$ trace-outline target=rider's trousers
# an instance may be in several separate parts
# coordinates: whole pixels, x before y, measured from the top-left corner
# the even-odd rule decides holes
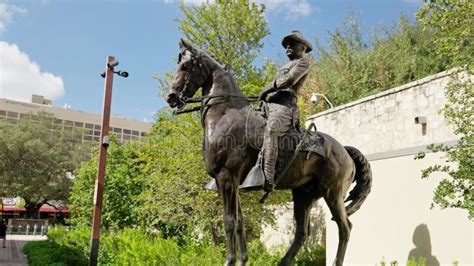
[[[268,109],[269,111],[267,123],[265,129],[262,151],[263,151],[263,169],[266,179],[273,184],[274,176],[275,172],[275,168],[278,156],[278,152],[279,138],[283,136],[287,132],[291,129],[293,120],[293,110],[286,106],[274,103],[268,103]]]

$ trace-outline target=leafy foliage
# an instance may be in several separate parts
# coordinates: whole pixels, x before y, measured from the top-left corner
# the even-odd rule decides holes
[[[25,206],[28,216],[35,216],[39,208],[50,200],[67,200],[72,180],[67,177],[66,172],[73,172],[82,160],[88,159],[89,145],[80,143],[80,136],[82,132],[74,131],[67,133],[62,133],[54,128],[52,115],[45,113],[41,113],[36,116],[24,116],[16,123],[8,123],[0,121],[0,177],[0,182],[2,189],[0,196],[7,196],[11,197],[20,196],[25,200]]]
[[[200,5],[187,5],[181,4],[180,9],[183,14],[183,18],[178,18],[179,28],[190,41],[208,51],[215,58],[229,67],[233,72],[238,84],[242,87],[244,93],[249,93],[255,95],[260,91],[267,81],[265,77],[265,69],[260,70],[253,66],[253,61],[258,57],[260,49],[263,47],[262,39],[269,34],[266,19],[264,15],[265,9],[265,5],[260,5],[248,0],[234,0],[230,1],[222,0],[218,0],[212,3],[207,1]],[[266,68],[272,67],[270,62]]]
[[[424,27],[427,32],[433,32],[435,36],[433,42],[436,47],[436,55],[448,61],[451,67],[465,67],[470,73],[474,73],[474,26],[474,2],[470,1],[462,1],[450,0],[446,1],[434,0],[425,1],[426,4],[421,6],[417,14],[417,18]]]
[[[35,266],[51,265],[58,266],[78,266],[87,265],[87,257],[81,255],[77,249],[73,249],[65,246],[60,245],[54,242],[46,241],[33,241],[29,242],[24,246],[23,250],[28,257],[28,265]]]
[[[316,39],[315,59],[312,64],[307,82],[302,92],[300,107],[304,114],[311,114],[325,109],[326,103],[322,102],[317,105],[310,104],[311,93],[316,92],[325,94],[335,106],[344,104],[426,76],[446,69],[447,62],[442,58],[430,56],[435,53],[435,48],[432,44],[435,38],[434,33],[425,31],[419,26],[410,22],[405,16],[401,15],[398,23],[390,28],[380,27],[374,30],[368,41],[364,41],[363,34],[360,29],[358,17],[350,12],[345,21],[334,32],[330,32],[329,44],[325,45]]]
[[[225,260],[225,248],[222,244],[218,249],[206,243],[190,243],[180,244],[176,241],[172,239],[166,239],[159,236],[153,236],[140,229],[134,229],[128,228],[114,233],[108,233],[102,234],[100,241],[99,260],[99,264],[106,265],[217,265],[221,265]],[[68,232],[64,229],[52,229],[48,234],[52,244],[60,250],[72,250],[77,257],[84,258],[83,254],[87,254],[89,250],[89,243],[82,241],[90,236],[90,229],[81,228]],[[248,247],[250,258],[249,265],[276,265],[281,257],[281,253],[273,254],[269,254],[261,243],[256,240],[250,242]],[[54,261],[60,265],[67,265],[64,258]],[[29,259],[40,255],[38,252],[33,253],[29,252]],[[310,265],[308,264],[300,263],[296,265]]]
[[[474,5],[473,1],[429,1],[429,3],[421,7],[417,15],[425,30],[434,32],[436,37],[435,44],[437,49],[436,54],[442,58],[449,58],[451,67],[459,67],[452,75],[453,79],[447,87],[445,91],[447,102],[443,110],[445,116],[454,128],[454,133],[460,137],[458,144],[453,147],[442,145],[432,145],[429,149],[433,152],[444,152],[447,164],[443,165],[437,164],[423,170],[422,177],[426,178],[435,172],[441,172],[447,174],[440,182],[434,193],[433,202],[443,208],[449,207],[467,209],[470,219],[474,219],[474,137],[473,133],[474,127],[474,85],[472,75],[474,71],[474,46],[473,41]],[[423,153],[416,158],[423,158]]]
[[[121,228],[137,223],[137,206],[142,204],[137,198],[146,185],[143,179],[146,170],[144,167],[145,159],[137,144],[122,144],[118,142],[112,136],[108,151],[105,182],[106,188],[104,194],[104,206],[102,214],[102,225],[106,228]],[[92,202],[94,190],[94,184],[97,174],[98,151],[96,151],[90,160],[84,163],[78,170],[76,179],[74,183],[69,201],[69,205],[71,214],[71,222],[75,225],[90,225],[92,221]]]

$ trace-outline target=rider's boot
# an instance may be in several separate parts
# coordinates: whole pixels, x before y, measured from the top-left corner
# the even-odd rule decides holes
[[[264,190],[266,191],[270,191],[274,190],[275,185],[274,178],[275,173],[275,169],[278,153],[278,147],[265,147],[264,150],[264,154],[263,167],[265,178]]]

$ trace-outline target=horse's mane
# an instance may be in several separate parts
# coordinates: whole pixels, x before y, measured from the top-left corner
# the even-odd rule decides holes
[[[202,49],[198,48],[199,49],[195,49],[202,55],[203,55],[208,58],[212,64],[216,65],[229,79],[231,85],[234,92],[238,94],[243,96],[243,94],[241,91],[239,86],[235,80],[235,78],[233,77],[231,69],[225,64],[223,64],[218,60],[213,57],[210,53]]]

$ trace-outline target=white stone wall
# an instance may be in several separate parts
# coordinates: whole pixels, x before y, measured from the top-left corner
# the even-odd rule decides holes
[[[449,208],[443,210],[438,207],[431,208],[433,192],[443,175],[439,174],[427,179],[421,179],[421,170],[435,163],[444,163],[443,155],[430,153],[424,160],[414,160],[412,156],[408,156],[372,161],[371,166],[373,174],[373,181],[372,190],[367,199],[358,211],[349,218],[353,225],[344,262],[344,266],[366,266],[381,265],[380,261],[384,260],[387,265],[397,260],[399,266],[406,265],[410,252],[415,249],[421,250],[424,257],[435,257],[439,265],[452,266],[455,261],[460,266],[474,266],[474,223],[468,219],[468,214],[466,210]],[[338,229],[336,223],[332,221],[329,209],[324,205],[327,226],[326,239],[326,265],[330,266],[335,259],[338,243]],[[415,229],[421,225],[426,225],[429,233],[423,236],[417,235]],[[423,244],[417,246],[418,241]],[[438,266],[433,263],[427,265]]]
[[[456,140],[457,138],[452,132],[452,127],[448,125],[441,111],[446,101],[444,89],[450,80],[447,72],[442,72],[371,96],[310,116],[307,122],[315,122],[319,130],[329,134],[338,140],[341,144],[357,147],[365,154],[372,154],[431,144]],[[420,124],[415,124],[415,117],[426,117],[427,121],[425,134]]]
[[[468,219],[467,211],[458,209],[449,209],[431,208],[433,192],[440,181],[447,176],[440,174],[434,175],[427,179],[421,179],[421,171],[432,165],[447,163],[443,154],[428,154],[424,160],[414,160],[414,155],[419,151],[424,150],[424,146],[434,143],[453,143],[459,138],[452,133],[453,128],[448,124],[441,111],[446,101],[444,90],[450,79],[449,72],[442,72],[402,86],[311,116],[307,122],[315,122],[320,130],[333,136],[343,144],[357,147],[369,158],[373,174],[373,182],[371,192],[359,211],[350,217],[353,227],[346,254],[344,265],[379,265],[383,259],[387,264],[397,261],[399,265],[406,265],[409,253],[417,249],[425,251],[425,256],[438,262],[430,265],[451,265],[456,262],[460,265],[474,265],[474,223]],[[338,239],[338,229],[325,205],[327,229],[326,235],[327,265],[331,265],[336,255]],[[415,124],[415,117],[425,116],[428,121],[424,132],[421,124]],[[420,240],[416,233],[416,228],[421,227],[428,228],[428,234]],[[424,243],[416,246],[417,241]]]

